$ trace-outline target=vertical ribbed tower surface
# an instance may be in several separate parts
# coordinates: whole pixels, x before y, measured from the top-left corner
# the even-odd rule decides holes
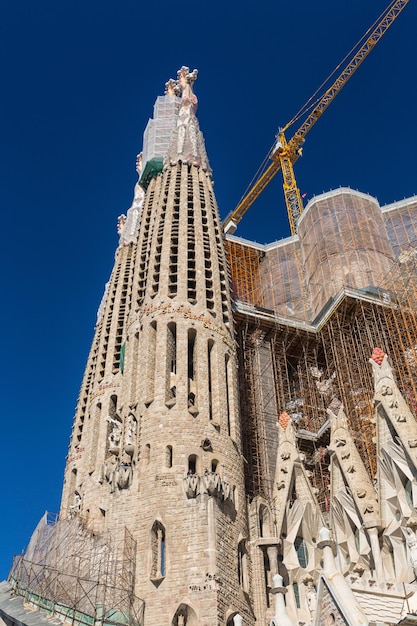
[[[247,527],[240,439],[235,347],[229,288],[218,213],[203,138],[195,115],[197,100],[192,88],[198,72],[182,67],[176,80],[167,82],[165,96],[159,97],[145,135],[145,162],[137,161],[141,176],[129,214],[118,221],[121,235],[114,268],[102,303],[78,403],[65,476],[61,518],[80,516],[95,535],[110,533],[116,542],[122,542],[126,528],[136,542],[134,593],[144,601],[144,625],[215,625],[240,612],[247,624],[253,621],[247,599],[246,547]]]

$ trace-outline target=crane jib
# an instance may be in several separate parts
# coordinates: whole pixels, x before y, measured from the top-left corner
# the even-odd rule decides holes
[[[294,134],[292,138],[287,142],[282,130],[279,135],[280,148],[273,151],[270,156],[272,163],[259,178],[233,211],[226,217],[223,223],[223,231],[227,233],[236,230],[238,223],[263,190],[280,169],[285,169],[284,178],[284,193],[292,235],[296,234],[296,227],[297,221],[303,210],[302,200],[296,183],[292,166],[298,158],[300,149],[307,134],[375,46],[410,0],[393,0],[387,8],[367,39],[359,48],[330,87],[325,92],[312,111]],[[357,42],[356,49],[361,42]],[[291,185],[287,182],[291,178]],[[288,124],[285,128],[286,129],[292,124]],[[285,159],[285,168],[283,164]]]

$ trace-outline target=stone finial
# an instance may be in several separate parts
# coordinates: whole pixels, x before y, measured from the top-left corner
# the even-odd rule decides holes
[[[198,70],[194,69],[191,73],[188,67],[182,66],[177,73],[177,87],[182,96],[181,98],[191,100],[195,105],[197,101],[196,97],[193,93],[192,88],[196,79],[198,74]]]
[[[381,348],[377,347],[373,349],[373,352],[371,358],[377,365],[381,366],[384,358],[385,354]]]
[[[277,626],[278,624],[281,626],[293,626],[293,622],[289,616],[287,612],[285,603],[284,596],[287,592],[287,588],[283,586],[283,577],[277,573],[273,577],[273,587],[270,592],[275,595],[275,615],[270,622],[270,626]]]
[[[282,429],[285,431],[291,421],[291,419],[287,412],[286,413],[285,411],[281,413],[279,417],[278,422]]]
[[[165,84],[165,95],[174,96],[175,96],[179,95],[177,82],[176,80],[171,78]]]
[[[141,152],[137,155],[136,162],[136,171],[140,179],[140,177],[142,172],[143,162],[143,153]]]
[[[120,235],[122,233],[126,220],[126,216],[125,214],[121,214],[118,218],[117,227],[117,233]]]
[[[192,89],[193,86],[198,74],[198,70],[194,69],[191,73],[188,66],[182,66],[177,72],[177,80],[170,78],[165,84],[165,95],[176,96],[182,96],[182,100],[187,100],[196,106],[197,102],[197,99]]]

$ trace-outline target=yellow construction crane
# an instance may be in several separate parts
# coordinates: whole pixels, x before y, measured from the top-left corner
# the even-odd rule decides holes
[[[290,126],[299,118],[295,117],[283,128],[279,130],[276,143],[268,158],[273,161],[232,212],[225,219],[223,223],[223,231],[230,234],[235,231],[239,222],[253,203],[281,168],[283,176],[283,187],[292,236],[296,234],[297,222],[303,210],[302,198],[295,179],[293,165],[300,156],[306,135],[364,60],[408,3],[410,0],[392,0],[382,15],[378,20],[376,26],[371,27],[355,47],[356,50],[365,37],[365,41],[349,60],[337,78],[319,99],[311,112],[289,141],[286,140],[285,133]],[[306,104],[300,111],[306,111]]]

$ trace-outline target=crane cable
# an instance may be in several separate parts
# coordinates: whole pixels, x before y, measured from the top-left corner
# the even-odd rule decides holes
[[[368,36],[383,19],[386,14],[388,14],[396,2],[396,0],[392,0],[390,4],[375,20],[359,40],[350,50],[329,75],[315,91],[307,101],[294,116],[285,126],[282,131],[285,131],[293,124],[305,115],[307,115],[316,105],[322,97],[317,95],[323,90],[324,90],[326,85],[333,77],[347,60],[355,55],[357,50],[361,48]],[[311,102],[316,96],[317,96],[315,101]]]
[[[323,96],[319,95],[344,63],[351,57],[354,56],[355,51],[361,47],[368,36],[382,20],[384,15],[388,13],[396,2],[396,0],[392,0],[388,7],[376,19],[359,40],[350,50],[327,77],[288,123],[279,131],[285,131],[302,117],[311,112]],[[266,170],[268,162],[275,144],[275,141],[271,146],[240,198],[238,204],[239,204],[249,191],[260,178]],[[311,101],[315,98],[314,102]]]
[[[265,171],[267,167],[270,156],[275,144],[275,140],[269,150],[262,161],[252,179],[241,196],[238,203],[239,204],[243,198],[247,195],[248,192],[254,185],[259,179]]]

